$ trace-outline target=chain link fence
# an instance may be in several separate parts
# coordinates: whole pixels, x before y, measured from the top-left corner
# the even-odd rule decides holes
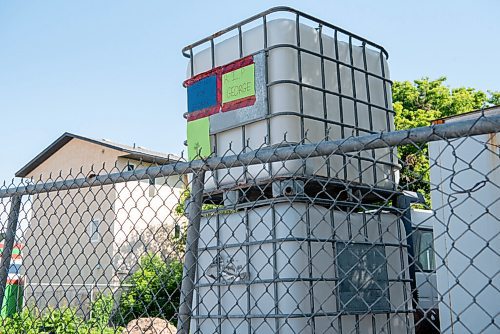
[[[183,54],[189,59],[187,89],[187,162],[182,158],[65,134],[17,173],[22,179],[0,187],[1,258],[0,267],[0,334],[195,333],[387,333],[500,333],[499,316],[500,183],[498,133],[500,129],[499,106],[440,120],[432,126],[396,131],[397,114],[393,111],[387,52],[382,46],[307,14],[285,7],[277,6],[183,48]]]
[[[39,333],[481,333],[499,333],[499,256],[500,212],[498,132],[500,128],[500,117],[497,112],[481,112],[429,127],[386,132],[311,143],[279,145],[203,159],[159,165],[130,160],[135,165],[90,167],[5,184],[0,191],[0,220],[2,224],[2,256],[0,266],[0,300],[3,300],[0,334]],[[429,168],[400,181],[398,175],[410,162],[399,160],[395,150],[410,146],[418,151],[425,149]],[[386,169],[386,164],[378,165],[378,157],[359,170],[359,155],[377,150],[393,155],[395,169]],[[381,187],[345,175],[374,173],[390,172]],[[429,194],[415,194],[413,184],[424,182],[429,188]],[[328,176],[319,176],[317,170],[328,168]],[[305,172],[312,160],[316,169]]]

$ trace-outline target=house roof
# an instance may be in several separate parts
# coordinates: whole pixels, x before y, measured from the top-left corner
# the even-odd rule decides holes
[[[70,141],[73,139],[78,139],[99,145],[117,150],[126,153],[121,157],[134,160],[138,160],[150,163],[165,164],[182,160],[182,158],[172,154],[166,154],[149,150],[141,147],[134,147],[109,141],[105,139],[94,139],[66,132],[62,135],[18,171],[15,174],[16,177],[25,177],[32,171]]]
[[[481,114],[481,115],[484,113],[491,114],[500,112],[500,105],[496,105],[494,106],[488,107],[471,111],[455,115],[453,115],[433,120],[431,124],[442,124],[451,121],[462,120],[477,117]]]

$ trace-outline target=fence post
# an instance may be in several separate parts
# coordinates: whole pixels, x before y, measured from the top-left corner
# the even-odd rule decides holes
[[[410,280],[410,285],[412,293],[412,303],[413,307],[417,307],[418,295],[416,281],[416,275],[415,262],[416,262],[413,239],[413,230],[411,214],[411,203],[425,203],[424,197],[419,193],[407,191],[403,191],[403,193],[396,198],[395,205],[400,211],[402,220],[405,230],[406,240],[408,247],[408,265]]]
[[[21,202],[22,196],[20,195],[13,195],[10,200],[10,209],[7,226],[5,232],[5,238],[3,244],[3,249],[1,257],[0,270],[0,311],[2,309],[5,294],[8,275],[11,262],[11,258],[14,244],[16,237],[16,232],[17,228]]]
[[[191,196],[188,206],[188,223],[186,241],[186,251],[184,259],[183,274],[180,295],[180,307],[179,305],[177,332],[179,334],[188,334],[190,330],[193,297],[195,284],[196,269],[198,258],[198,245],[200,229],[200,224],[203,198],[205,171],[201,170],[193,173]]]

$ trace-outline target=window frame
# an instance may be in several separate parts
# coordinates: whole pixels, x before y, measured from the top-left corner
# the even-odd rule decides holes
[[[414,259],[414,263],[415,271],[425,273],[434,273],[436,270],[436,260],[434,240],[434,232],[432,228],[426,227],[422,227],[414,226],[413,229],[412,236],[414,255],[413,253]],[[424,254],[420,247],[422,232],[427,233],[431,232],[432,238],[432,247],[431,247],[433,259],[432,258],[428,266],[432,269],[424,269],[422,263],[420,260],[420,256]]]

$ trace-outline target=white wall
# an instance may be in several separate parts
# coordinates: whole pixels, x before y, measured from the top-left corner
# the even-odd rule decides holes
[[[500,302],[500,276],[498,272],[500,265],[498,253],[500,249],[500,180],[498,134],[491,134],[430,143],[429,147],[431,164],[431,191],[432,207],[435,212],[434,229],[438,286],[439,296],[442,300],[439,307],[442,333],[498,333]],[[496,326],[490,323],[495,319]]]
[[[167,179],[163,178],[156,179],[155,185],[150,185],[148,181],[134,181],[116,184],[115,188],[117,196],[114,206],[116,217],[114,224],[114,246],[115,250],[114,267],[120,273],[126,275],[137,265],[140,258],[146,251],[157,253],[165,257],[174,257],[179,256],[170,248],[169,241],[174,234],[174,227],[176,223],[183,225],[186,218],[176,215],[175,210],[185,186],[180,176],[173,176]]]

